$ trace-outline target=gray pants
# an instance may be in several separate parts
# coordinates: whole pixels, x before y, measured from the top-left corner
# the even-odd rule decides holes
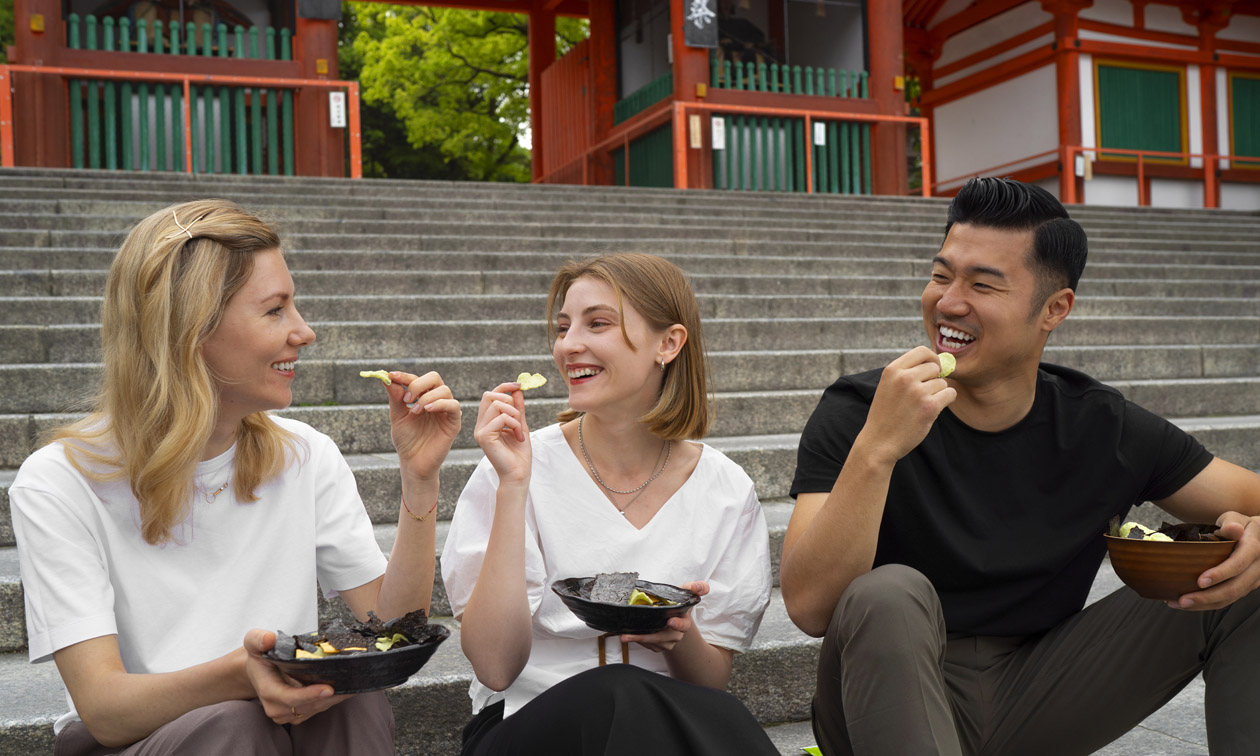
[[[67,725],[57,736],[54,756],[164,756],[170,754],[205,756],[389,756],[395,755],[393,710],[383,691],[355,695],[299,725],[277,725],[268,718],[257,700],[226,702],[196,709],[161,727],[142,740],[125,747],[111,748],[99,745],[81,721]]]
[[[1126,733],[1163,705],[1202,671],[1206,685],[1206,724],[1212,756],[1254,756],[1260,742],[1260,719],[1254,712],[1260,697],[1260,590],[1221,610],[1185,613],[1122,588],[1040,635],[1015,638],[953,636],[947,633],[939,599],[927,578],[909,566],[885,565],[853,581],[837,605],[822,646],[813,712],[813,730],[824,755],[914,754],[1056,756],[1090,754]]]

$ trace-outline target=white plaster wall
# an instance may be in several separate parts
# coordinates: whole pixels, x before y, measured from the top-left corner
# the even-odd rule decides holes
[[[1233,15],[1228,26],[1217,33],[1217,38],[1247,41],[1260,41],[1260,16]]]
[[[942,66],[1003,41],[1053,19],[1052,15],[1041,8],[1039,2],[1029,2],[1018,6],[956,35],[947,40],[943,46],[941,55],[935,65]],[[938,20],[946,17],[941,14],[937,15]]]
[[[1154,207],[1185,208],[1202,208],[1204,199],[1204,188],[1201,181],[1155,178],[1151,179],[1150,204]]]
[[[1042,179],[1032,183],[1046,190],[1056,198],[1061,200],[1059,193],[1060,185],[1059,177],[1053,177]]]
[[[1082,9],[1078,14],[1080,18],[1120,25],[1128,27],[1133,27],[1133,5],[1127,0],[1095,0],[1092,6]]]
[[[1203,146],[1202,100],[1201,93],[1201,79],[1198,65],[1188,64],[1185,72],[1188,142],[1188,153],[1203,153]],[[1191,158],[1189,162],[1191,167],[1202,168],[1203,163],[1202,158]]]
[[[943,86],[1018,56],[1033,50],[1051,45],[1054,40],[1053,31],[1043,36],[1017,47],[946,76],[934,77],[934,86]]]
[[[1079,78],[1081,98],[1080,102],[1082,146],[1089,147],[1097,146],[1093,67],[1092,54],[1081,54],[1079,58]]]
[[[1049,65],[937,108],[934,113],[935,144],[949,146],[936,152],[936,175],[941,181],[970,174],[1058,148],[1056,79],[1054,65]],[[1021,166],[1015,165],[1002,172],[1017,170]]]
[[[1222,209],[1241,210],[1260,210],[1260,184],[1222,183],[1221,188],[1221,201],[1220,205]]]
[[[1132,44],[1136,43],[1146,46],[1185,50],[1198,50],[1197,45],[1183,45],[1143,39],[1137,40],[1131,37],[1115,34],[1105,33],[1082,29],[1079,34],[1081,39],[1115,42],[1123,44]]]
[[[1228,155],[1231,151],[1229,113],[1229,97],[1227,71],[1223,68],[1217,67],[1215,80],[1217,97],[1216,101],[1217,115],[1217,127],[1218,133],[1217,138],[1218,152]],[[1220,169],[1228,169],[1230,161],[1224,160],[1220,162]]]
[[[1175,6],[1150,3],[1145,6],[1144,16],[1146,29],[1153,31],[1159,31],[1198,36],[1197,28],[1183,22],[1180,10]]]
[[[1137,187],[1135,178],[1108,176],[1095,176],[1092,180],[1084,182],[1085,205],[1138,206],[1138,201]]]

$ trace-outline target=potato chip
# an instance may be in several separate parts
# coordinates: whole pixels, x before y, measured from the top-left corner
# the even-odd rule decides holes
[[[523,372],[518,375],[517,380],[520,385],[520,390],[527,390],[541,387],[546,384],[547,380],[544,376],[538,373],[533,373]]]
[[[938,355],[940,366],[939,378],[944,378],[948,376],[955,370],[956,364],[956,359],[952,353],[944,352]]]
[[[391,385],[392,381],[388,372],[384,370],[377,370],[375,371],[360,371],[359,376],[366,378],[376,378],[382,381],[385,386]]]

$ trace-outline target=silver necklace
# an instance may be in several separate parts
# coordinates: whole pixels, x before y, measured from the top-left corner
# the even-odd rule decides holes
[[[202,493],[206,503],[213,503],[219,494],[226,490],[231,481],[230,477],[229,480],[222,484],[219,488],[212,492],[207,492],[199,488],[197,489]]]
[[[583,430],[584,415],[579,418],[578,430],[579,440],[579,446],[585,461],[596,481],[606,490],[612,493],[623,495],[639,492],[660,476],[668,463],[672,450],[672,441],[667,441],[663,447],[664,461],[647,480],[636,488],[624,491],[611,488],[602,479],[590,458],[584,443]],[[620,508],[621,515],[626,516],[624,508]]]

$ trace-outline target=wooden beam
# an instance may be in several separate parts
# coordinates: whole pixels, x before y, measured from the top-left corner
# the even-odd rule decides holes
[[[1030,0],[994,0],[990,2],[981,2],[973,4],[964,10],[944,20],[938,25],[931,27],[931,31],[943,39],[947,39],[959,33],[1023,4]]]
[[[923,94],[921,100],[924,105],[936,107],[1013,78],[1050,63],[1054,61],[1054,53],[1049,47],[1032,51],[995,65],[989,68]]]
[[[944,77],[981,63],[986,60],[1026,44],[1046,35],[1052,35],[1054,30],[1054,21],[1049,21],[999,43],[945,65],[933,69],[932,74],[934,78]]]

